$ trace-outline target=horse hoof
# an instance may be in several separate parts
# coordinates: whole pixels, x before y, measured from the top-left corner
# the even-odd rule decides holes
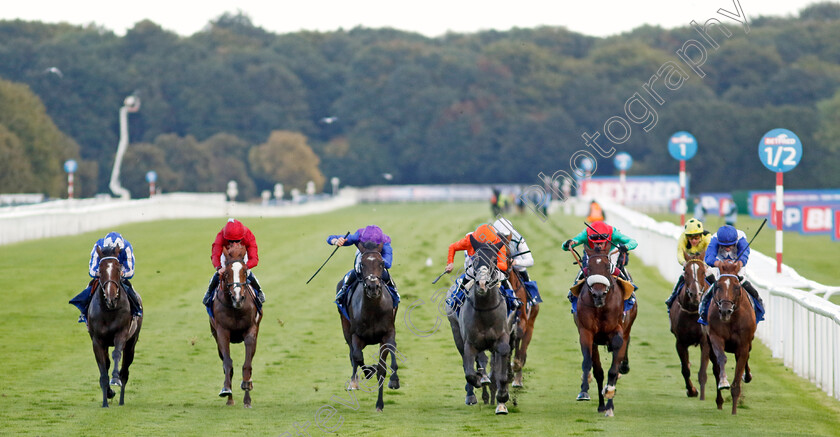
[[[614,417],[614,409],[610,408],[605,411],[605,417]]]
[[[522,383],[520,382],[515,381],[512,383],[512,387],[515,388],[522,388],[524,387]]]
[[[110,399],[114,398],[116,394],[109,386],[107,393],[107,398]]]
[[[693,388],[689,390],[687,390],[687,396],[690,397],[697,397],[698,395],[698,391],[695,389],[697,388]]]
[[[383,412],[383,408],[378,407],[377,406],[376,411],[379,413]]]
[[[232,391],[231,390],[227,388],[223,388],[218,395],[220,397],[227,397],[232,395]]]
[[[491,384],[491,382],[490,378],[486,375],[482,375],[482,376],[479,382],[482,386],[489,385]]]
[[[465,404],[468,405],[473,405],[477,404],[477,397],[474,395],[467,395],[465,400]]]
[[[118,378],[112,378],[109,383],[109,385],[114,386],[121,387],[122,385],[122,383],[120,379]]]
[[[393,389],[395,390],[400,388],[400,385],[399,380],[390,380],[388,386],[389,389]]]
[[[244,408],[248,409],[252,408],[252,407],[250,403],[246,403],[248,404],[244,404]]]
[[[750,383],[752,379],[752,375],[749,373],[744,373],[742,380],[746,383]]]
[[[362,368],[365,379],[369,379],[373,377],[376,373],[376,372],[373,366],[363,366]]]
[[[497,405],[495,412],[496,415],[506,415],[508,414],[508,410],[505,404],[501,403]]]
[[[576,400],[579,401],[590,401],[591,399],[588,393],[588,392],[581,391],[577,396]]]
[[[718,390],[729,390],[731,386],[727,379],[725,377],[718,385]]]
[[[604,387],[603,392],[604,398],[608,400],[613,399],[615,395],[616,387],[611,385],[608,385]]]

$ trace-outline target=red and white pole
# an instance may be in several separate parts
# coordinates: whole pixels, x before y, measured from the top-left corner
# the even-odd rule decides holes
[[[156,182],[152,181],[150,182],[149,183],[149,196],[150,198],[154,196],[156,192],[155,189],[155,183]]]
[[[678,208],[680,212],[680,222],[681,226],[685,226],[685,214],[687,207],[685,196],[686,176],[686,167],[685,160],[680,160],[680,165],[679,180],[681,192],[681,196]]]
[[[776,249],[777,273],[782,273],[783,233],[783,213],[784,209],[783,190],[783,172],[776,172],[776,193],[775,210],[776,234],[775,243]]]
[[[620,170],[620,204],[624,205],[625,204],[626,194],[626,171],[624,170]]]
[[[67,191],[68,189],[68,199],[73,199],[74,197],[74,173],[72,172],[68,172],[68,178],[67,182],[68,186]]]

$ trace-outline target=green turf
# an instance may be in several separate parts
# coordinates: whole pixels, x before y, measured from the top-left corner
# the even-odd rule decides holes
[[[133,244],[138,258],[134,284],[144,297],[146,316],[123,407],[101,408],[97,371],[88,335],[76,319],[78,312],[66,302],[86,284],[90,245],[106,231],[2,246],[0,268],[8,285],[0,300],[0,358],[4,375],[0,382],[0,435],[175,435],[329,435],[315,424],[317,414],[341,436],[507,435],[840,435],[840,403],[772,359],[766,347],[755,342],[751,362],[755,380],[745,387],[743,405],[733,418],[728,403],[718,412],[712,397],[704,402],[686,397],[663,302],[672,287],[651,270],[633,262],[630,267],[639,285],[640,308],[630,348],[631,372],[618,382],[615,418],[605,418],[596,411],[597,402],[575,402],[580,382],[581,355],[566,293],[574,271],[570,255],[559,250],[560,242],[579,231],[580,219],[554,216],[545,224],[532,215],[510,217],[527,238],[538,264],[530,270],[544,297],[526,369],[526,389],[514,393],[518,403],[508,416],[496,417],[491,406],[464,406],[464,377],[446,320],[436,326],[437,312],[430,300],[449,275],[435,286],[429,284],[443,269],[448,245],[490,217],[486,204],[413,204],[405,205],[364,205],[323,215],[280,219],[245,219],[260,241],[260,265],[254,270],[268,295],[254,367],[253,410],[242,409],[242,393],[234,383],[237,405],[228,408],[217,395],[224,377],[200,299],[212,272],[209,259],[210,243],[224,220],[184,220],[126,225],[118,228]],[[324,243],[327,234],[342,234],[371,223],[379,224],[393,239],[395,264],[391,271],[403,295],[396,335],[401,358],[401,390],[385,390],[385,412],[375,413],[373,393],[357,392],[358,407],[343,387],[351,369],[333,300],[335,283],[352,265],[353,249],[343,247],[308,286],[305,282],[334,249]],[[234,347],[234,378],[239,378],[244,348]],[[413,302],[411,330],[403,317]],[[369,361],[375,352],[365,351]],[[429,256],[434,266],[424,265]]]

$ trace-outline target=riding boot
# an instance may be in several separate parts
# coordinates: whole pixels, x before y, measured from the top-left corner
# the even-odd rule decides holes
[[[709,304],[713,294],[713,287],[710,287],[702,297],[699,309],[699,314],[698,323],[703,325],[707,325],[707,322],[704,317],[706,316],[708,309]]]
[[[68,302],[76,307],[80,310],[80,315],[78,319],[78,323],[86,322],[86,315],[87,309],[92,299],[92,294],[91,290],[94,280],[91,280],[87,287],[80,293]]]
[[[344,306],[345,304],[346,296],[351,289],[352,286],[355,286],[357,275],[355,269],[347,273],[344,278],[342,287],[340,287],[336,294],[335,301],[338,305]]]
[[[667,310],[670,314],[670,308],[673,302],[676,298],[679,293],[681,286],[684,285],[685,281],[684,275],[680,275],[679,279],[674,288],[671,295],[669,297],[665,302]]]
[[[140,299],[129,280],[123,277],[122,281],[126,291],[127,296],[129,300],[132,313],[132,316],[137,316],[142,317],[143,313],[142,305]]]
[[[212,303],[213,298],[213,294],[216,288],[218,287],[220,279],[218,272],[216,272],[211,279],[210,284],[209,282],[208,288],[203,298],[202,302],[204,305],[209,307]]]
[[[390,292],[392,297],[393,305],[395,309],[398,307],[400,300],[400,296],[398,292],[397,287],[391,276],[389,274],[386,281],[386,285]]]
[[[527,270],[523,269],[524,270],[518,271],[516,272],[520,274],[520,277],[522,282],[530,282],[530,279],[529,274]]]
[[[757,321],[764,321],[764,303],[759,294],[752,284],[748,281],[744,280],[741,284],[743,288],[747,291],[757,304],[756,306],[757,308],[756,315]]]
[[[247,281],[254,289],[256,293],[256,296],[260,303],[265,303],[265,297],[260,285],[253,273],[249,271]]]

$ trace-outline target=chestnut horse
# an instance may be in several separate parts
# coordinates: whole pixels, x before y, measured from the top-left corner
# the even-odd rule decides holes
[[[515,269],[510,268],[508,280],[517,297],[521,305],[517,311],[515,331],[513,337],[513,345],[514,355],[512,372],[514,372],[512,386],[515,387],[523,387],[522,380],[522,370],[525,364],[527,357],[527,350],[532,338],[534,328],[535,320],[539,312],[539,303],[533,303],[529,300],[527,292],[520,275]],[[508,259],[508,265],[511,266],[511,259]]]
[[[672,303],[670,309],[670,329],[676,339],[676,348],[681,364],[681,371],[683,376],[688,397],[698,397],[698,390],[693,386],[690,376],[689,347],[700,345],[701,353],[701,369],[698,373],[698,380],[700,388],[700,400],[705,400],[705,387],[707,376],[704,364],[708,363],[709,355],[708,340],[701,326],[697,321],[701,296],[708,286],[706,281],[707,267],[702,254],[693,256],[685,254],[684,275],[685,282],[677,297]]]
[[[608,418],[614,415],[614,399],[620,364],[625,360],[630,337],[630,330],[637,313],[636,304],[624,315],[624,289],[613,274],[614,268],[608,255],[597,250],[585,249],[589,258],[586,277],[581,286],[574,319],[579,332],[579,339],[583,358],[581,391],[576,399],[582,401],[589,400],[589,375],[591,370],[597,382],[599,393],[598,412],[604,412]],[[608,371],[607,383],[604,387],[604,373],[600,360],[598,345],[605,345],[612,354],[612,361]]]
[[[712,300],[709,306],[707,321],[708,325],[704,327],[710,346],[710,355],[717,384],[716,404],[718,409],[722,409],[723,401],[721,390],[731,389],[732,405],[732,414],[736,415],[738,399],[741,393],[741,381],[750,382],[751,378],[748,362],[752,342],[756,329],[756,319],[751,300],[741,285],[738,276],[739,267],[736,263],[726,262],[720,266],[721,275],[711,289]],[[726,352],[733,353],[736,359],[734,382],[730,385],[725,372]],[[705,372],[704,362],[701,366],[701,372]]]
[[[245,391],[243,402],[246,409],[251,407],[250,392],[253,388],[252,375],[252,360],[255,355],[260,322],[263,316],[258,310],[253,289],[247,282],[248,270],[244,259],[246,250],[243,244],[231,243],[223,249],[225,258],[225,266],[213,303],[213,315],[210,319],[211,332],[216,341],[219,356],[223,363],[223,369],[225,376],[223,387],[219,394],[220,397],[227,397],[227,405],[234,405],[231,387],[233,374],[233,363],[231,358],[230,343],[245,343],[245,360],[242,367],[242,378],[241,389]]]
[[[352,367],[352,374],[347,390],[359,389],[359,379],[356,371],[360,365],[367,380],[376,374],[378,385],[378,396],[375,407],[379,413],[384,409],[383,390],[384,381],[387,370],[386,366],[388,353],[392,354],[392,372],[389,382],[389,388],[397,390],[400,386],[397,374],[395,330],[395,313],[392,297],[383,278],[385,268],[381,253],[383,245],[370,242],[361,243],[360,280],[350,292],[349,303],[346,309],[350,320],[339,314],[345,340],[350,350],[350,359]],[[370,344],[379,344],[378,363],[374,366],[365,366],[362,349]],[[337,283],[337,290],[344,286],[344,281]]]
[[[108,374],[110,363],[108,356],[108,348],[113,347],[112,357],[114,362],[114,368],[109,384],[120,387],[119,405],[123,405],[125,389],[129,378],[129,368],[134,358],[135,349],[142,323],[142,316],[132,317],[129,300],[122,283],[121,266],[118,258],[121,250],[119,246],[102,249],[98,245],[96,249],[99,256],[99,276],[91,291],[93,295],[87,311],[88,330],[92,343],[94,353],[100,372],[100,385],[102,392],[102,407],[108,407],[108,399],[114,397],[115,393],[109,386]],[[120,368],[120,358],[123,364]]]

